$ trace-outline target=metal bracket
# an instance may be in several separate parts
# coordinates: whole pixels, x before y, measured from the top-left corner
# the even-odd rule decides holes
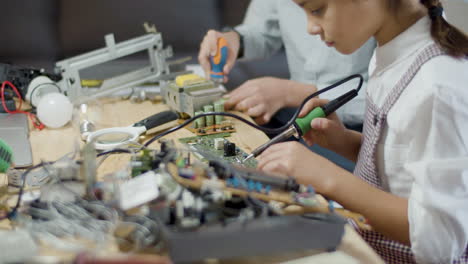
[[[62,75],[62,79],[58,84],[74,104],[80,104],[97,97],[108,95],[122,89],[128,88],[148,82],[155,82],[159,80],[166,79],[170,73],[169,66],[165,59],[173,57],[173,51],[171,47],[163,48],[163,41],[160,33],[151,33],[116,44],[113,34],[105,35],[106,47],[67,59],[57,62],[55,68],[56,72]],[[148,50],[150,65],[115,77],[104,80],[98,91],[88,92],[81,85],[80,71],[87,68],[139,52]]]

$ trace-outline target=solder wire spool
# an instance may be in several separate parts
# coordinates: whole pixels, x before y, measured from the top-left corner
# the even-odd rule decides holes
[[[212,116],[206,116],[206,126],[213,126],[214,124],[214,117]],[[205,105],[204,108],[204,112],[207,113],[213,112],[214,108],[214,106],[212,105]]]
[[[225,111],[224,106],[224,102],[221,102],[219,101],[214,103],[214,111],[217,112],[223,112]],[[220,115],[216,115],[215,118],[215,123],[216,125],[220,125],[224,119],[224,117]]]

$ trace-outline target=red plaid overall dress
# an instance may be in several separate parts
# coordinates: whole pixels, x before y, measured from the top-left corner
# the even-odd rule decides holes
[[[433,58],[440,55],[444,55],[444,53],[437,45],[433,44],[424,49],[417,57],[403,77],[399,81],[387,97],[381,109],[377,107],[367,95],[366,101],[366,111],[363,132],[363,140],[354,174],[377,188],[383,189],[382,184],[377,172],[376,159],[376,152],[381,133],[386,123],[386,116],[401,94],[417,73],[423,64]],[[387,263],[396,263],[400,264],[415,263],[410,247],[389,239],[375,231],[367,231],[357,229],[362,236]],[[456,264],[468,263],[468,256],[466,252],[461,258],[452,263]]]

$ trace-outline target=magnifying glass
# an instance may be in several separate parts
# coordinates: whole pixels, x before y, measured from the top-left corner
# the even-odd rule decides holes
[[[179,119],[179,114],[175,111],[163,111],[137,122],[132,125],[128,127],[121,127],[107,128],[103,129],[93,132],[89,133],[87,140],[88,143],[93,142],[96,149],[101,150],[107,150],[115,148],[120,147],[129,143],[137,141],[138,137],[142,134],[151,129],[175,120]]]

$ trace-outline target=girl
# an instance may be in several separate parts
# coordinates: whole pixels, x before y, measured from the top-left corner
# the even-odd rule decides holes
[[[261,170],[295,177],[300,183],[312,185],[319,192],[347,208],[365,215],[374,228],[372,232],[359,232],[388,263],[468,263],[467,246],[468,234],[468,39],[466,35],[446,22],[442,15],[442,6],[439,0],[293,0],[307,12],[309,33],[320,36],[328,46],[332,46],[342,53],[352,53],[373,36],[378,42],[369,70],[370,74],[366,97],[366,114],[363,134],[345,129],[336,115],[314,120],[311,124],[315,131],[304,136],[308,144],[319,144],[358,162],[353,175],[337,167],[327,160],[309,151],[297,142],[287,142],[274,145],[259,156],[259,166]],[[320,99],[312,99],[302,111],[302,115],[327,102]]]

